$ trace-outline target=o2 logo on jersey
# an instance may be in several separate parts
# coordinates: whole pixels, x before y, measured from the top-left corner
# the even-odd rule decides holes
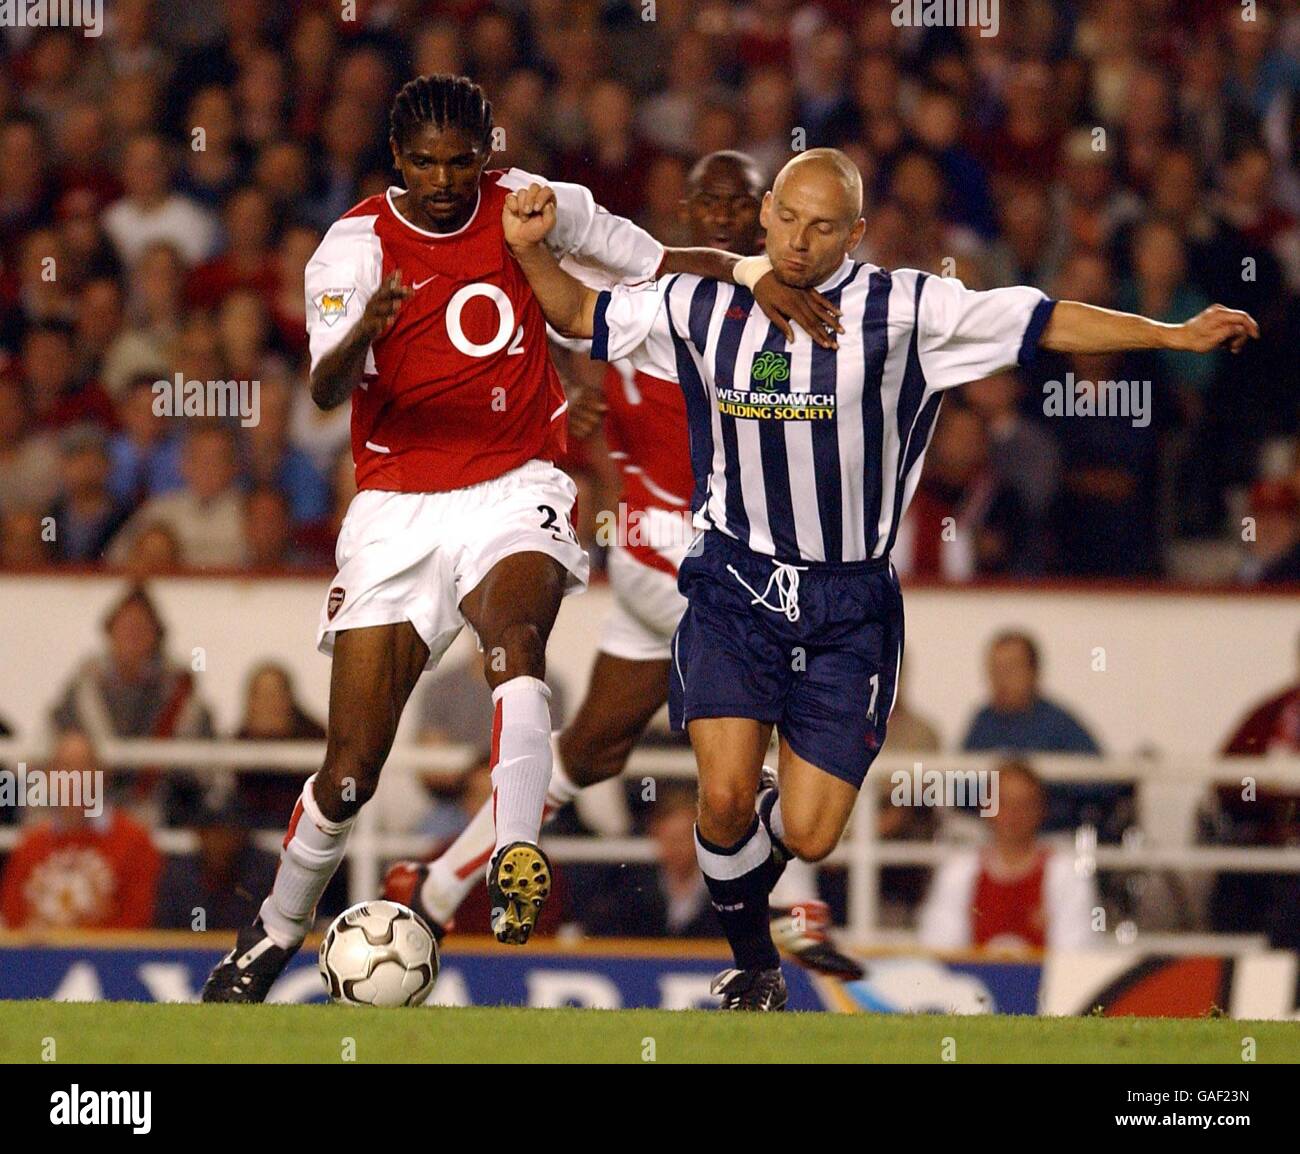
[[[474,283],[462,287],[451,297],[446,309],[446,324],[449,337],[454,347],[465,355],[477,358],[488,357],[498,352],[508,344],[507,355],[520,355],[524,352],[522,322],[516,327],[513,306],[508,296],[498,286],[485,283]],[[462,313],[467,303],[476,297],[487,297],[495,306],[498,318],[498,329],[492,339],[485,343],[473,342],[465,333],[461,323]]]

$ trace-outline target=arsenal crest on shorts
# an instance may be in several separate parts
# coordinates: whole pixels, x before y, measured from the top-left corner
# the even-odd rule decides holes
[[[327,600],[327,616],[329,620],[333,619],[342,605],[346,595],[345,589],[341,587],[333,587],[329,592]]]

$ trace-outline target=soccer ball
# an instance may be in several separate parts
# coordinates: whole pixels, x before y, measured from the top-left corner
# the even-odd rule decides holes
[[[421,1005],[430,994],[440,969],[437,942],[424,920],[407,907],[390,901],[376,900],[352,906],[337,917],[328,930],[320,947],[319,968],[329,996],[334,1002],[347,1005],[392,1007]]]

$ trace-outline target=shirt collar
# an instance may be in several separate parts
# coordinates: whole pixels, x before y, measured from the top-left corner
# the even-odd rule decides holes
[[[840,286],[853,271],[854,262],[846,255],[839,266],[825,281],[815,286],[815,291],[825,294]]]

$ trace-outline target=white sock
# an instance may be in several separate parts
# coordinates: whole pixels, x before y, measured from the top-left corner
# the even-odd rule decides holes
[[[431,914],[446,927],[453,919],[456,911],[482,876],[480,872],[490,860],[495,846],[495,826],[492,801],[488,799],[466,827],[432,865],[421,890],[421,899]],[[555,814],[582,789],[564,773],[555,750],[554,733],[552,737],[553,761],[550,783],[546,796],[543,825],[554,819]]]
[[[564,769],[559,751],[556,732],[551,735],[552,764],[551,775],[546,797],[547,819],[575,798],[583,788],[575,783],[568,775]]]
[[[521,675],[494,689],[493,756],[492,782],[496,832],[493,854],[505,845],[520,841],[537,844],[553,766],[549,705],[550,691],[540,679]]]
[[[317,775],[312,775],[306,782],[291,819],[271,893],[262,903],[260,914],[269,937],[283,949],[296,948],[310,929],[319,900],[344,857],[348,836],[355,818],[340,822],[328,821],[320,811],[312,792]]]
[[[771,893],[770,902],[773,907],[788,907],[810,901],[820,901],[817,886],[817,867],[813,864],[794,857],[788,862],[784,871]]]

